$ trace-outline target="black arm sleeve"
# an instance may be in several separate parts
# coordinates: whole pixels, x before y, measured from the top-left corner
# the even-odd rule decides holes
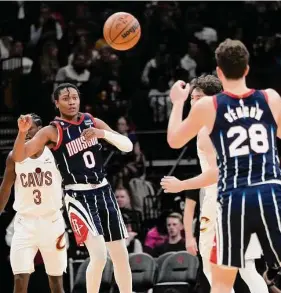
[[[186,191],[185,192],[185,197],[196,202],[197,204],[199,200],[199,190],[188,190]]]

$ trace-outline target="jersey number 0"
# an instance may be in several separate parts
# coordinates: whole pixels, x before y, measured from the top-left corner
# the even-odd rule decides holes
[[[85,166],[90,169],[95,167],[95,161],[94,154],[90,151],[86,151],[83,155],[83,159],[85,163]]]
[[[265,127],[261,124],[252,124],[247,131],[243,126],[234,126],[229,129],[227,133],[227,138],[231,138],[237,135],[233,142],[230,144],[229,149],[230,157],[234,157],[238,156],[247,155],[250,153],[250,149],[257,153],[266,153],[269,149],[268,135]],[[243,143],[249,138],[249,145]]]

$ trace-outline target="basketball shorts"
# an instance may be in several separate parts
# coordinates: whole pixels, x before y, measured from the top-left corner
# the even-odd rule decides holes
[[[217,206],[217,214],[215,244],[213,247],[211,255],[211,261],[216,264],[240,268],[245,268],[246,251],[249,245],[251,234],[256,233],[258,239],[266,261],[270,267],[276,263],[280,264],[281,256],[281,225],[280,221],[281,199],[281,185],[277,184],[262,184],[244,188],[235,189],[231,192],[223,194],[222,198]],[[253,245],[257,248],[257,244]]]
[[[34,258],[39,248],[44,262],[46,273],[51,276],[61,276],[66,271],[67,265],[66,238],[65,240],[65,223],[61,212],[59,211],[50,215],[41,217],[21,215],[18,212],[15,217],[14,228],[14,233],[11,245],[10,258],[13,274],[24,274],[22,273],[31,274],[34,270]]]
[[[65,202],[71,226],[76,239],[77,245],[83,245],[87,238],[89,231],[93,236],[103,235],[106,242],[109,242],[126,238],[129,236],[114,194],[109,184],[95,189],[92,188],[90,184],[74,184],[72,189],[65,190]]]
[[[209,260],[211,251],[213,246],[215,233],[216,216],[217,194],[217,189],[216,185],[211,186],[206,188],[205,187],[203,192],[205,193],[203,200],[202,208],[201,212],[200,221],[200,228],[199,249],[202,258]]]

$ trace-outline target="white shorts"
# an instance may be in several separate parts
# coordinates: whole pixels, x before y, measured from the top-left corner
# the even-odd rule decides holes
[[[202,206],[200,221],[200,229],[199,248],[202,258],[209,260],[211,252],[214,242],[215,231],[216,217],[217,193],[217,188],[215,184],[211,186],[204,189],[205,193]]]
[[[200,253],[203,259],[205,266],[208,266],[209,260],[210,262],[211,251],[214,244],[215,230],[216,219],[217,195],[217,189],[215,185],[205,188],[205,194],[202,207],[200,223],[200,230],[199,247]],[[255,233],[251,235],[249,244],[245,254],[245,259],[256,259],[260,258],[262,254],[262,250],[258,239]],[[209,267],[205,270],[209,272]]]
[[[247,249],[245,254],[245,258],[246,260],[257,259],[261,258],[262,253],[262,249],[256,233],[252,233],[251,236]]]
[[[39,217],[16,214],[14,225],[14,234],[12,239],[10,257],[13,274],[20,274],[24,273],[31,274],[34,270],[34,258],[39,248],[44,262],[46,273],[51,276],[61,276],[66,271],[67,263],[66,241],[65,238],[65,223],[62,215],[60,211],[59,211],[49,216]]]

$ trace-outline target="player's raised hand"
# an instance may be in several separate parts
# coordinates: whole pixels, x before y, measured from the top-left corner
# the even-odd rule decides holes
[[[177,193],[183,191],[182,182],[182,181],[173,176],[164,176],[161,180],[160,184],[162,187],[164,191],[164,193]]]
[[[100,139],[98,138],[104,138],[105,135],[104,130],[91,127],[90,128],[84,129],[82,133],[81,134],[82,137],[83,135],[88,142],[90,140],[94,138]]]
[[[170,91],[170,98],[173,104],[174,102],[180,101],[184,102],[188,97],[190,89],[190,85],[181,80],[177,80],[179,81],[175,82]]]
[[[31,115],[21,115],[18,119],[18,124],[19,132],[29,132],[27,131],[31,128],[32,124],[32,119]]]

